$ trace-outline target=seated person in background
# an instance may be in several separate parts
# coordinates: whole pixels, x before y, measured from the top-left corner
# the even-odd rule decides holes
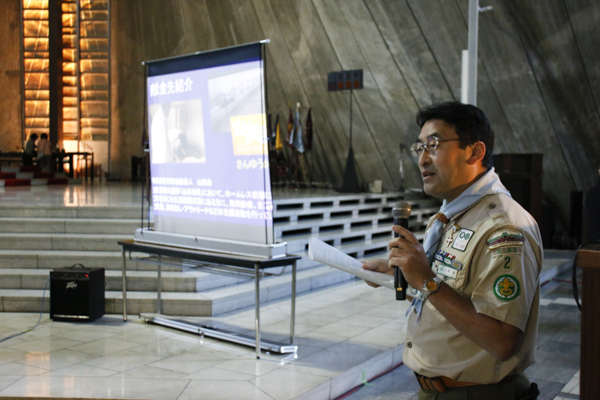
[[[40,138],[38,145],[38,162],[41,167],[43,172],[52,172],[52,144],[48,140],[47,134],[43,133]]]
[[[33,159],[36,154],[36,147],[35,143],[39,136],[35,133],[31,133],[28,140],[26,143],[25,148],[22,155],[23,165],[25,166],[29,166],[33,165]]]

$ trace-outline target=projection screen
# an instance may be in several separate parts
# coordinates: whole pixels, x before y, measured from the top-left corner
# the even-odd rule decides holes
[[[152,204],[154,221],[154,231],[177,235],[186,235],[269,245],[273,243],[273,206],[268,161],[266,115],[264,42],[260,42],[173,58],[147,62],[147,95]]]

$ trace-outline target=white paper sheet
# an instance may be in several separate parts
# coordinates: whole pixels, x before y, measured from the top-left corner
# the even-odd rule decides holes
[[[362,263],[354,258],[329,245],[314,236],[309,239],[309,258],[319,262],[344,271],[352,274],[360,278],[382,286],[394,289],[394,278],[392,275],[366,270],[362,267]]]

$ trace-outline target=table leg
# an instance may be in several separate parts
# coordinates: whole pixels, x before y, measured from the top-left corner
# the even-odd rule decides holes
[[[295,332],[295,311],[296,289],[296,261],[294,261],[292,265],[292,282],[291,305],[291,309],[290,332],[290,344],[293,344]]]
[[[88,158],[86,153],[83,157],[84,157],[85,163],[85,180],[87,183],[88,177]]]
[[[123,292],[122,296],[123,308],[123,321],[127,321],[127,314],[126,310],[127,298],[126,287],[127,289],[126,282],[126,252],[124,248],[122,251],[123,262],[122,273],[122,278]]]
[[[160,265],[161,260],[161,256],[159,254],[158,256],[158,271],[157,292],[157,312],[158,314],[162,314],[162,282],[161,263]]]
[[[91,169],[90,167],[91,175],[91,180],[93,183],[94,177],[94,155],[92,151],[91,156]]]
[[[259,265],[258,262],[255,266],[255,324],[256,346],[256,358],[260,359],[261,352],[260,339],[260,286],[259,282],[260,278],[260,272]]]

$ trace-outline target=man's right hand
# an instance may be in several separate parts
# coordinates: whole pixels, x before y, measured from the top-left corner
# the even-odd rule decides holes
[[[376,259],[372,260],[362,260],[362,266],[364,269],[382,273],[387,273],[385,274],[393,275],[393,270],[389,266],[389,261],[385,259]],[[380,285],[367,281],[365,281],[368,285],[376,288],[380,286]]]

